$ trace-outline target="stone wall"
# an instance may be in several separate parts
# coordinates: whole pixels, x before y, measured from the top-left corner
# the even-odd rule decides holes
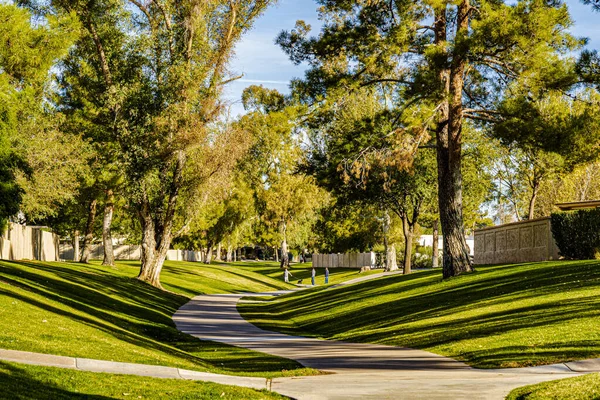
[[[10,223],[8,228],[0,238],[0,258],[7,260],[26,260],[55,261],[59,260],[59,236],[51,232],[46,231],[41,227],[33,227]]]
[[[316,254],[312,254],[312,259],[313,267],[318,268],[361,268],[365,267],[376,268],[376,256],[374,252],[367,253],[362,253]]]
[[[552,235],[550,217],[535,219],[476,230],[474,234],[474,264],[481,264],[519,263],[540,261],[555,260],[559,258],[558,249]]]

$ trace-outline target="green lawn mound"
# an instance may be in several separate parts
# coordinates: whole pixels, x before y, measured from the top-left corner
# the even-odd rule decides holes
[[[48,367],[43,367],[12,363],[0,362],[0,399],[13,400],[47,399],[60,400],[84,399],[88,400],[115,399],[159,399],[182,400],[221,399],[258,400],[283,399],[287,398],[274,393],[213,383],[119,375],[78,371]]]
[[[600,398],[600,374],[590,374],[583,376],[552,381],[522,387],[515,389],[507,396],[506,400],[550,400],[554,399],[559,400],[591,400]]]
[[[0,261],[0,348],[86,358],[167,366],[229,374],[272,377],[314,374],[315,370],[305,369],[293,361],[214,342],[202,341],[177,331],[171,318],[174,312],[196,294],[278,290],[291,287],[267,274],[281,274],[274,263],[254,263],[246,266],[214,265],[179,262],[166,262],[162,276],[163,287],[172,292],[160,291],[135,279],[140,265],[136,263],[118,263],[115,268],[74,263],[13,262]]]
[[[443,281],[439,270],[414,273],[408,276],[393,276],[328,290],[316,290],[295,293],[261,303],[242,303],[238,307],[245,318],[266,329],[293,334],[348,341],[377,343],[423,349],[458,359],[476,367],[487,368],[533,366],[582,359],[600,357],[600,332],[597,328],[600,315],[600,262],[596,261],[560,262],[478,267],[475,273]]]

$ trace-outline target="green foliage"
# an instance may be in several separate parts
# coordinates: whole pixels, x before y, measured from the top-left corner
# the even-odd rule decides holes
[[[331,253],[364,252],[369,251],[377,244],[383,242],[383,232],[381,228],[381,223],[378,219],[381,214],[377,207],[361,204],[340,204],[336,202],[323,209],[316,225],[314,233],[316,237],[315,247],[322,253]]]
[[[51,179],[46,183],[54,185],[47,195],[50,203],[70,196],[73,191],[72,185],[61,186],[66,179],[69,167],[76,165],[75,158],[68,156],[68,150],[57,146],[58,153],[38,153],[40,144],[50,149],[57,143],[64,143],[64,138],[54,130],[48,135],[47,126],[52,124],[52,118],[42,106],[48,78],[48,71],[59,57],[63,56],[74,39],[76,25],[71,15],[61,17],[49,17],[45,23],[32,26],[30,13],[16,6],[3,3],[0,7],[0,45],[0,171],[0,231],[4,228],[8,218],[15,215],[22,207],[22,200],[26,199],[26,208],[34,203],[35,193],[29,179],[39,178],[43,181],[49,176],[43,174],[50,170],[60,170],[60,174],[50,177],[55,178],[60,175],[62,180]],[[69,162],[63,167],[60,163],[56,163],[57,159]],[[47,207],[41,213],[50,213]],[[45,141],[51,137],[58,139]],[[77,147],[77,140],[72,144]]]
[[[415,253],[414,251],[412,263],[413,267],[418,268],[432,268],[432,262],[433,248],[430,246],[416,246]]]
[[[553,213],[551,216],[552,233],[562,256],[569,259],[592,259],[600,257],[600,209],[591,209],[587,210],[579,210]]]
[[[314,240],[313,227],[318,217],[318,210],[328,203],[327,193],[316,185],[313,177],[298,171],[298,165],[303,161],[302,132],[298,132],[297,126],[303,107],[292,104],[276,91],[267,89],[261,86],[251,86],[245,90],[243,96],[244,104],[249,113],[240,120],[239,125],[253,136],[253,142],[248,152],[240,164],[242,172],[248,179],[256,201],[256,211],[260,218],[255,227],[255,241],[268,246],[288,245],[295,250],[301,251]]]
[[[589,89],[579,92],[577,97],[564,95],[564,89],[541,92],[538,97],[532,99],[530,93],[516,94],[509,98],[504,99],[500,108],[500,112],[505,114],[505,118],[494,126],[494,135],[502,140],[506,144],[516,144],[526,152],[531,152],[541,149],[549,153],[556,153],[564,158],[565,167],[572,169],[576,165],[595,160],[598,156],[597,146],[600,139],[600,121],[597,111],[600,95],[597,91]]]

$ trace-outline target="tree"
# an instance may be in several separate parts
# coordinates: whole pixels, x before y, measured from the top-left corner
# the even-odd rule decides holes
[[[582,44],[566,31],[571,23],[566,7],[558,2],[523,0],[513,3],[462,0],[458,2],[409,1],[405,0],[357,2],[349,0],[335,1],[319,0],[321,16],[325,22],[319,37],[308,38],[309,27],[300,20],[293,31],[282,33],[277,40],[294,62],[308,62],[311,66],[304,81],[295,83],[296,90],[308,103],[319,103],[326,97],[339,97],[365,86],[386,87],[391,99],[389,107],[396,116],[392,132],[412,135],[414,139],[407,152],[398,156],[410,159],[418,146],[427,142],[430,130],[434,132],[437,156],[440,220],[444,237],[443,276],[450,277],[472,270],[464,235],[462,177],[463,126],[466,119],[493,124],[498,114],[498,102],[516,86],[543,88],[569,76],[568,53]],[[421,118],[411,117],[416,108],[420,109]]]
[[[568,173],[580,165],[588,164],[598,159],[597,147],[600,142],[600,119],[597,112],[600,99],[599,93],[589,88],[581,91],[575,96],[562,90],[547,90],[533,98],[527,93],[516,93],[514,97],[502,101],[501,108],[504,118],[493,126],[492,134],[503,142],[509,149],[502,158],[508,166],[503,175],[508,188],[512,191],[513,206],[518,220],[522,214],[530,219],[534,217],[536,199],[542,184],[556,175]],[[527,197],[525,210],[521,212],[518,202],[520,197]],[[512,183],[506,178],[512,178]]]
[[[264,221],[269,225],[278,228],[281,242],[281,268],[289,266],[288,249],[288,240],[291,230],[300,228],[304,225],[313,225],[318,215],[317,212],[324,202],[324,194],[316,185],[314,180],[310,177],[288,173],[282,173],[276,177],[272,177],[268,188],[259,194],[261,200],[264,206],[263,213]]]
[[[410,274],[413,242],[420,217],[427,206],[431,206],[435,199],[436,188],[435,165],[431,152],[420,153],[410,167],[398,162],[397,154],[402,151],[404,142],[398,143],[398,137],[389,133],[395,117],[386,107],[384,96],[374,90],[366,89],[345,97],[343,102],[324,105],[309,124],[312,145],[307,170],[316,176],[320,184],[333,192],[342,204],[359,203],[376,205],[381,211],[383,233],[390,231],[390,212],[395,213],[401,221],[404,237],[404,272]],[[388,245],[388,236],[384,234],[384,250],[386,254],[386,265],[389,270],[395,267],[395,244]]]
[[[96,51],[86,53],[84,60],[102,74],[96,83],[105,93],[101,114],[110,117],[111,124],[98,124],[108,135],[108,141],[117,145],[116,158],[125,177],[124,185],[130,208],[137,214],[142,228],[142,264],[138,278],[160,288],[160,273],[173,237],[186,231],[195,212],[188,212],[200,191],[210,188],[210,183],[225,178],[245,149],[244,134],[230,124],[221,124],[219,119],[224,109],[221,94],[226,84],[236,78],[227,70],[235,45],[256,19],[274,0],[213,0],[206,2],[165,0],[145,1],[132,0],[76,1],[54,0],[50,12],[71,11],[77,15],[91,40],[87,42]],[[89,89],[88,85],[72,85],[69,90]],[[35,8],[47,9],[46,5],[32,2]],[[190,199],[190,203],[182,203],[181,198]]]
[[[48,72],[58,58],[64,55],[74,39],[76,26],[71,16],[48,18],[47,23],[32,26],[30,13],[14,5],[0,4],[0,40],[3,44],[0,49],[0,116],[0,212],[0,227],[3,231],[8,219],[24,208],[33,220],[50,213],[50,205],[65,201],[73,195],[73,188],[70,184],[69,173],[77,173],[76,157],[69,157],[69,150],[81,143],[74,138],[73,142],[66,141],[56,127],[52,108],[43,106],[49,95],[47,88]],[[37,191],[32,181],[42,185],[47,178],[54,186],[51,191]],[[56,155],[49,152],[40,153],[40,139],[50,149],[56,150]],[[52,164],[57,159],[65,164]]]
[[[302,249],[309,238],[310,229],[316,221],[318,216],[317,212],[326,202],[326,194],[316,186],[314,179],[301,173],[298,168],[303,158],[303,152],[301,147],[302,133],[297,129],[302,115],[303,107],[298,106],[275,90],[267,89],[261,86],[251,86],[244,91],[243,98],[244,106],[249,112],[240,122],[248,131],[253,133],[254,141],[247,156],[242,164],[246,175],[251,177],[251,186],[255,189],[257,203],[256,208],[264,227],[268,228],[265,236],[276,236],[281,246],[281,267],[289,266],[288,251],[289,239],[292,238],[296,248]]]

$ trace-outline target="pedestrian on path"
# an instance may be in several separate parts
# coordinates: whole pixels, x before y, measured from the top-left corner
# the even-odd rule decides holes
[[[285,283],[289,283],[289,277],[291,276],[293,279],[294,277],[288,269],[289,268],[285,268],[284,271],[284,279]]]
[[[325,269],[325,284],[328,284],[329,280],[329,271],[327,266]]]
[[[316,271],[314,267],[313,266],[311,273],[311,282],[314,287],[315,283]]]

